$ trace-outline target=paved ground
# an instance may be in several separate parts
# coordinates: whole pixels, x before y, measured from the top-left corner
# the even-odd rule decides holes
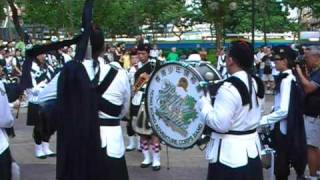
[[[142,154],[136,151],[127,153],[126,156],[130,178],[132,180],[206,180],[207,163],[204,157],[204,152],[201,152],[196,146],[192,149],[184,151],[176,150],[169,148],[170,170],[167,169],[166,147],[162,145],[162,170],[158,172],[154,172],[150,169],[141,169],[139,166],[142,159]],[[55,158],[51,158],[44,160],[39,160],[34,157],[33,152],[34,145],[32,138],[32,128],[25,126],[26,116],[26,109],[22,109],[19,118],[16,123],[15,126],[17,136],[11,142],[11,149],[14,159],[17,161],[21,168],[22,180],[55,180]],[[266,102],[266,109],[269,109],[271,100],[271,96],[268,96]],[[56,139],[55,136],[51,139],[52,149],[55,148]],[[271,179],[266,170],[265,172],[265,179]],[[289,179],[294,179],[293,176]]]

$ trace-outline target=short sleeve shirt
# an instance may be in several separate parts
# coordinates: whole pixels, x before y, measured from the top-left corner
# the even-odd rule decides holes
[[[320,69],[319,69],[315,71],[314,71],[310,74],[310,78],[313,83],[318,87],[318,91],[320,87]]]

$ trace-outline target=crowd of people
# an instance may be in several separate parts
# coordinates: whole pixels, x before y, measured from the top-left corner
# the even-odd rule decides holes
[[[263,179],[260,157],[260,141],[256,129],[260,127],[270,127],[272,132],[271,137],[273,143],[267,144],[275,150],[275,175],[278,180],[288,179],[291,165],[295,168],[298,179],[304,179],[306,165],[308,162],[311,180],[319,179],[320,163],[320,114],[318,106],[320,102],[320,46],[310,46],[299,52],[291,46],[261,47],[255,55],[252,46],[245,41],[234,41],[228,49],[221,49],[217,54],[217,60],[216,67],[224,79],[215,98],[214,106],[211,102],[211,98],[204,96],[197,105],[207,126],[213,129],[210,142],[207,147],[206,157],[209,161],[208,180],[219,179]],[[85,80],[98,91],[98,111],[97,124],[100,142],[98,150],[98,165],[106,169],[95,173],[102,176],[88,174],[97,179],[104,177],[122,180],[129,179],[125,157],[125,151],[140,150],[144,158],[139,167],[144,168],[151,166],[154,171],[159,171],[161,167],[160,154],[161,149],[160,140],[155,133],[148,135],[137,134],[132,127],[132,119],[137,116],[140,108],[143,103],[146,83],[137,89],[135,88],[144,76],[147,80],[154,70],[155,62],[177,62],[186,60],[199,61],[208,61],[208,55],[205,49],[194,50],[184,54],[179,54],[174,46],[165,58],[164,52],[155,45],[151,47],[148,43],[138,41],[134,48],[126,48],[124,43],[110,44],[105,45],[103,35],[97,27],[91,36],[92,56],[94,60],[86,59],[82,62],[84,69],[79,69],[76,73],[86,72],[88,79],[76,79],[71,84],[75,86]],[[35,146],[35,157],[42,159],[57,155],[57,180],[74,179],[72,174],[78,172],[81,167],[73,167],[69,169],[73,164],[67,160],[72,153],[85,157],[85,152],[76,152],[81,146],[74,147],[70,145],[79,141],[75,135],[68,139],[70,127],[66,125],[61,126],[52,123],[53,115],[50,108],[55,100],[60,102],[61,107],[65,107],[57,118],[63,119],[82,118],[84,123],[87,116],[74,115],[67,105],[71,105],[81,109],[87,107],[84,111],[93,108],[88,105],[93,102],[86,97],[81,96],[79,92],[68,91],[72,87],[67,84],[70,74],[75,70],[71,68],[76,54],[76,49],[74,45],[64,45],[58,48],[46,49],[39,45],[35,45],[30,49],[25,49],[15,46],[15,42],[10,42],[0,48],[0,73],[1,79],[0,128],[0,178],[6,180],[10,180],[8,164],[12,162],[5,128],[13,127],[13,118],[9,107],[19,107],[23,102],[28,108],[27,125],[34,126],[33,135]],[[30,75],[32,85],[19,95],[12,93],[15,86],[20,82],[26,57],[32,58]],[[261,116],[264,94],[274,94],[274,104],[271,113]],[[125,149],[122,130],[120,124],[121,120],[127,120],[127,134],[129,138],[128,145]],[[49,139],[57,131],[58,142],[57,153],[50,149]],[[67,104],[72,101],[79,101],[79,104]],[[293,158],[292,154],[301,153]],[[81,103],[90,101],[87,105]],[[68,152],[65,147],[72,149]],[[98,134],[92,133],[90,137]],[[64,115],[69,113],[73,115]]]

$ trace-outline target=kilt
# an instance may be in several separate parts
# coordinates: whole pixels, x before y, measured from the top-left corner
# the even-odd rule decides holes
[[[1,154],[0,155],[0,176],[1,180],[11,180],[11,175],[12,177],[11,170],[12,164],[12,160],[9,148],[8,148]]]
[[[103,176],[105,179],[116,180],[129,180],[128,172],[126,163],[125,156],[118,158],[109,157],[106,153],[106,148],[102,148],[100,154],[101,155],[100,162],[99,161],[102,173],[103,171]]]
[[[263,178],[262,166],[261,161],[259,155],[257,158],[253,159],[249,158],[248,160],[248,164],[245,166],[237,168],[232,168],[225,165],[219,162],[215,163],[210,163],[208,169],[207,180],[262,180]]]
[[[27,125],[30,126],[36,126],[34,125],[39,124],[40,120],[40,106],[38,104],[30,103],[30,101],[28,105],[27,120]]]
[[[30,126],[35,126],[37,129],[42,135],[46,135],[50,136],[54,133],[55,129],[55,126],[51,119],[52,118],[51,115],[54,114],[50,111],[51,112],[45,112],[47,111],[43,109],[49,109],[51,108],[44,108],[37,104],[31,103],[30,102],[28,106],[27,121],[27,125]],[[47,107],[47,106],[48,105],[44,106]]]

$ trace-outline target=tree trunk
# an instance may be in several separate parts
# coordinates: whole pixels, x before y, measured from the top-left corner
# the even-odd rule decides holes
[[[301,28],[299,27],[302,19],[302,8],[299,8],[298,21],[298,27],[297,31],[298,43],[300,40],[300,32]],[[294,41],[295,42],[296,42],[295,38]]]
[[[214,40],[213,39],[214,35],[213,31],[214,25],[213,23],[210,23],[210,35],[211,33],[212,41],[211,39],[213,46],[214,44]]]
[[[11,9],[12,13],[13,22],[16,30],[18,34],[22,41],[26,42],[26,38],[23,30],[20,23],[20,19],[18,15],[18,11],[15,5],[15,1],[13,0],[7,0],[8,3]]]
[[[217,50],[221,49],[222,46],[221,43],[223,30],[222,32],[222,24],[218,22],[214,24],[216,25],[215,26],[216,42],[216,48]]]

